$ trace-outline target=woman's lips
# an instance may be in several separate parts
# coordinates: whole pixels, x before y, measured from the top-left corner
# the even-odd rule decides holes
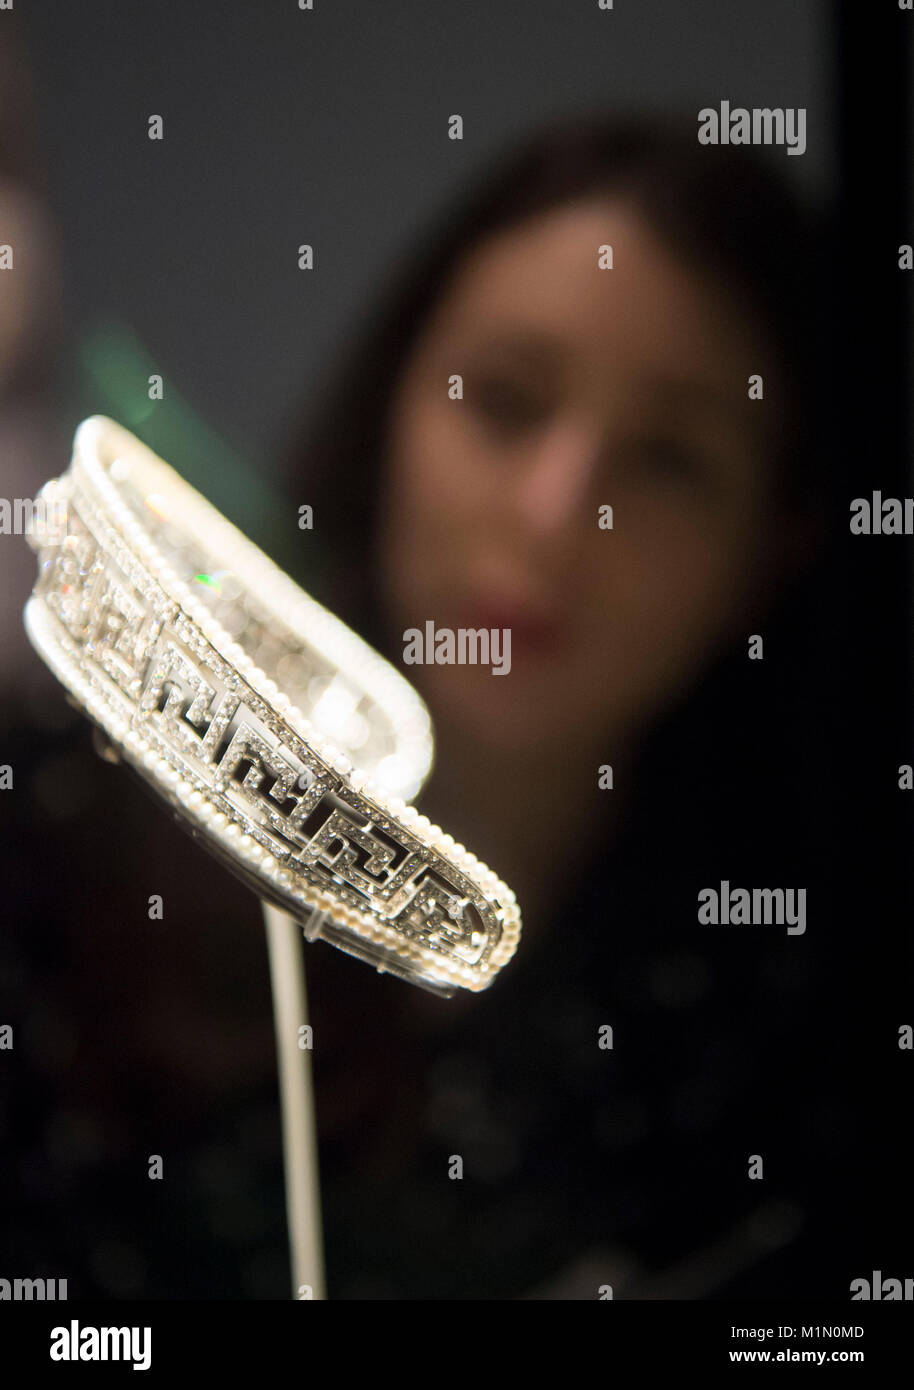
[[[455,625],[464,628],[510,630],[512,651],[515,656],[525,654],[545,656],[558,653],[567,643],[569,635],[569,625],[557,615],[539,606],[521,601],[486,597],[460,604],[460,616]]]

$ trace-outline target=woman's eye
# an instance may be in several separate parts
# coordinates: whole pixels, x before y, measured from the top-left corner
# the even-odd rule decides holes
[[[544,414],[544,408],[540,399],[531,391],[506,380],[488,379],[477,382],[472,397],[477,409],[491,421],[501,426],[515,428],[532,424]]]

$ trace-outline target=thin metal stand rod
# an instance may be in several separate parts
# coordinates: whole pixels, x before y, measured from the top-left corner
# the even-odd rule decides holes
[[[283,1134],[285,1189],[294,1299],[306,1298],[308,1286],[314,1299],[326,1299],[316,1129],[311,1068],[311,1049],[299,1047],[300,1028],[308,1023],[302,929],[288,914],[263,902],[272,987]]]

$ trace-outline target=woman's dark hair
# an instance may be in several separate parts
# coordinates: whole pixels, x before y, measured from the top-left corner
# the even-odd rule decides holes
[[[354,564],[353,557],[371,554],[389,406],[410,349],[462,260],[485,238],[569,201],[603,193],[631,198],[657,235],[687,262],[714,275],[773,346],[788,399],[783,402],[783,444],[774,465],[784,495],[799,506],[818,506],[822,452],[814,436],[821,419],[817,374],[820,368],[818,298],[823,260],[814,220],[785,178],[752,149],[698,145],[692,120],[601,115],[555,123],[529,137],[520,149],[499,160],[473,192],[448,209],[421,249],[402,258],[373,314],[359,332],[289,451],[296,480],[305,480],[316,523],[315,571],[306,580],[320,597],[372,641],[384,647],[383,629],[374,601],[368,562]]]

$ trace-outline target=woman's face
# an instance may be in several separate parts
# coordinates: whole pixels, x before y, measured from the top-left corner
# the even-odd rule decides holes
[[[771,453],[776,429],[777,384],[756,331],[719,284],[690,268],[660,241],[633,204],[596,197],[562,207],[481,242],[461,264],[407,362],[391,405],[379,548],[381,591],[398,637],[408,629],[510,629],[510,671],[496,675],[490,664],[404,665],[436,715],[474,739],[522,752],[554,744],[604,749],[678,696],[723,640],[749,637],[747,604],[764,566]],[[749,400],[749,378],[764,374],[764,400]],[[612,246],[613,269],[598,269],[599,247]],[[452,398],[453,377],[462,377],[463,399]],[[612,530],[599,523],[606,505],[612,508]]]

